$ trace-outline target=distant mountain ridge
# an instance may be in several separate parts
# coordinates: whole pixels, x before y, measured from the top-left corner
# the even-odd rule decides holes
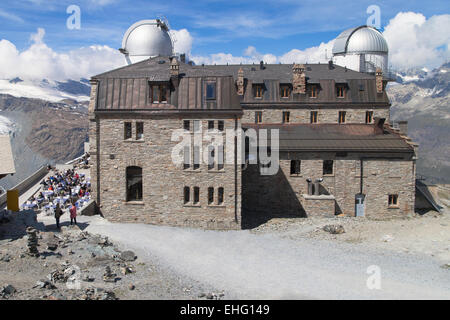
[[[419,144],[419,158],[417,162],[417,167],[418,175],[422,175],[427,178],[426,182],[439,183],[450,183],[450,80],[450,63],[445,63],[442,66],[431,71],[421,70],[417,76],[410,74],[406,78],[417,80],[404,81],[400,84],[396,83],[388,86],[388,94],[392,104],[391,111],[391,120],[408,120],[409,124],[409,134],[412,139]]]

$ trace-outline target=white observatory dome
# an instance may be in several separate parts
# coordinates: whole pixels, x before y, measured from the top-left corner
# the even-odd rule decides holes
[[[158,19],[154,20],[142,20],[132,25],[125,34],[122,43],[122,47],[120,50],[125,56],[129,64],[133,63],[157,56],[171,56],[173,53],[173,44],[169,32],[168,24]]]
[[[388,58],[388,45],[382,33],[373,27],[367,26],[360,26],[360,27],[348,29],[341,33],[336,39],[332,50],[333,58],[337,65],[345,66],[351,69],[361,72],[375,72],[376,68],[381,68],[383,72],[387,72]]]

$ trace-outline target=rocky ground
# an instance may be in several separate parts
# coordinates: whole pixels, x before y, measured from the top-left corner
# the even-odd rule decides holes
[[[390,251],[417,254],[422,254],[439,259],[443,264],[450,263],[450,212],[439,213],[432,211],[423,215],[415,214],[401,219],[397,218],[393,219],[378,220],[366,218],[342,217],[330,218],[286,219],[273,219],[251,231],[256,234],[267,233],[275,234],[280,237],[291,239],[312,239],[363,245]],[[332,230],[326,230],[330,227],[342,227],[336,232]]]
[[[22,212],[20,217],[13,218],[7,223],[0,224],[0,236],[3,229],[3,234],[0,241],[0,299],[23,300],[21,299],[67,300],[161,299],[221,299],[224,294],[185,278],[181,278],[156,264],[142,261],[133,251],[121,249],[107,238],[84,231],[77,226],[63,226],[59,232],[52,226],[46,226],[36,221],[33,212]],[[28,245],[30,236],[23,233],[24,225],[32,225],[37,229],[38,256],[30,255]],[[16,230],[5,234],[5,228]]]
[[[274,219],[252,230],[220,232],[134,224],[114,224],[100,217],[79,217],[78,226],[69,226],[67,214],[63,215],[61,231],[56,230],[53,217],[26,212],[0,218],[0,299],[100,300],[123,299],[288,299],[323,298],[330,299],[444,299],[450,297],[450,284],[448,276],[450,269],[450,215],[447,207],[442,213],[430,212],[424,215],[415,214],[403,219],[374,220],[366,218],[338,217],[334,218]],[[368,265],[379,265],[383,273],[383,290],[376,291],[366,289],[367,271]],[[28,226],[36,230],[39,256],[29,255],[29,245],[33,246],[33,232]]]

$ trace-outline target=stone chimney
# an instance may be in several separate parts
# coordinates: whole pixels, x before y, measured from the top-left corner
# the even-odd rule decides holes
[[[305,66],[302,64],[294,64],[292,71],[293,75],[293,93],[296,94],[305,94],[306,92],[306,83]]]
[[[170,73],[172,77],[174,77],[178,78],[179,74],[179,64],[178,60],[174,57],[171,59],[170,68]]]
[[[375,76],[376,76],[376,83],[377,93],[383,93],[383,73],[381,69],[379,68],[377,68]]]
[[[241,67],[238,72],[238,75],[236,83],[237,85],[237,94],[241,96],[245,95],[244,94],[244,72],[242,68],[243,67]]]

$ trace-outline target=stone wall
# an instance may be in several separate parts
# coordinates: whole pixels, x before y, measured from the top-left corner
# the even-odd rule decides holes
[[[133,112],[119,115],[101,114],[91,120],[90,134],[92,142],[97,136],[97,141],[91,144],[91,153],[93,166],[91,170],[93,195],[99,204],[102,213],[109,221],[189,226],[216,229],[240,229],[241,211],[241,168],[232,164],[225,164],[223,170],[208,170],[207,165],[202,163],[199,170],[183,170],[183,165],[174,164],[171,157],[172,149],[179,141],[171,141],[172,132],[177,129],[183,129],[183,120],[190,118],[175,115],[167,116],[133,116]],[[143,171],[143,202],[126,202],[126,170],[127,166],[140,166]],[[144,122],[144,140],[124,140],[124,122],[132,122],[133,137],[136,137],[136,121]],[[195,185],[200,188],[200,203],[196,205],[184,205],[184,186],[191,187],[191,199]],[[208,205],[208,187],[215,187],[215,203],[217,203],[217,194],[219,186],[224,188],[224,205]],[[235,128],[237,120],[231,116],[224,119],[225,128]],[[207,127],[208,115],[189,119],[201,119],[204,131]]]
[[[314,179],[323,178],[320,189],[320,194],[334,196],[336,202],[334,212],[322,213],[326,215],[343,214],[349,216],[355,216],[355,196],[360,193],[361,183],[361,157],[363,165],[362,191],[366,195],[365,210],[365,216],[373,218],[378,218],[407,215],[414,212],[415,184],[415,161],[406,156],[399,154],[384,154],[373,155],[369,158],[363,154],[351,154],[344,158],[336,157],[336,153],[321,153],[313,154],[292,153],[288,154],[280,154],[280,170],[275,176],[261,176],[257,165],[250,165],[243,172],[243,211],[242,218],[250,226],[258,225],[274,217],[297,216],[307,216],[321,210],[326,205],[316,202],[306,204],[303,195],[308,193],[308,185],[306,179]],[[290,159],[301,159],[301,173],[297,175],[290,175]],[[334,169],[332,175],[323,175],[323,159],[334,160]],[[388,207],[388,200],[389,194],[398,194],[399,206],[392,208]],[[386,156],[399,159],[385,159]]]
[[[242,123],[255,123],[255,112],[262,112],[262,123],[282,123],[283,112],[286,111],[290,112],[290,123],[310,123],[310,111],[318,111],[318,123],[338,123],[339,111],[346,111],[346,123],[360,123],[364,124],[366,119],[366,111],[373,111],[373,117],[385,118],[388,123],[389,119],[389,108],[349,108],[342,107],[344,108],[335,107],[331,108],[317,107],[310,106],[312,107],[306,107],[299,109],[285,109],[275,108],[253,109],[245,109],[243,114]]]

